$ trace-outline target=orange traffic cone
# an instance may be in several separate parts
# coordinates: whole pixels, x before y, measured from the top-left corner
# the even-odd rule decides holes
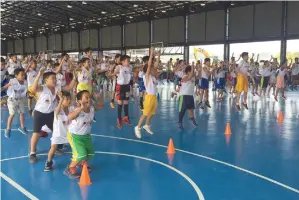
[[[81,186],[86,186],[91,184],[91,183],[88,170],[87,168],[87,164],[85,163],[84,163],[80,179],[81,180],[77,183]]]
[[[231,135],[232,134],[231,130],[230,125],[229,123],[226,124],[225,135]]]
[[[175,150],[173,142],[174,141],[170,138],[167,150],[167,152],[165,153],[170,154],[175,154]]]
[[[278,122],[282,122],[284,118],[283,115],[284,114],[280,111],[278,114],[278,119],[277,120]]]

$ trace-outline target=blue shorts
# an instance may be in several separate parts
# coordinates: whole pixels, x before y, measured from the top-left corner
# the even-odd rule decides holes
[[[195,107],[194,103],[194,99],[193,95],[181,95],[183,96],[179,96],[179,112],[185,111],[189,109],[194,109]]]
[[[138,78],[138,84],[139,92],[144,92],[145,90],[145,88],[143,78]]]
[[[225,79],[226,78],[217,78],[216,81],[216,89],[224,89]]]
[[[199,80],[198,87],[201,89],[209,89],[209,80],[204,78],[202,78]]]

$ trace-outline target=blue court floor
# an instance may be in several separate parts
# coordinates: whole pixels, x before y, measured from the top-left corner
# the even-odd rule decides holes
[[[3,134],[8,114],[7,108],[1,108],[1,197],[5,200],[39,199],[44,200],[52,199],[83,200],[183,200],[203,199],[212,200],[299,200],[299,92],[286,92],[287,101],[274,102],[274,98],[262,98],[249,96],[248,106],[250,110],[244,110],[237,112],[234,107],[234,99],[226,96],[222,104],[213,99],[214,93],[210,91],[210,101],[212,108],[203,110],[197,108],[195,112],[199,128],[193,128],[188,122],[186,113],[184,121],[184,131],[179,131],[177,127],[178,115],[178,100],[169,98],[172,87],[165,85],[159,88],[160,98],[156,116],[152,119],[152,129],[155,135],[151,136],[143,132],[143,138],[139,140],[135,138],[133,127],[124,126],[123,130],[118,130],[116,126],[116,109],[111,109],[107,100],[104,108],[96,113],[97,122],[93,124],[92,133],[96,155],[89,165],[94,169],[90,174],[92,185],[80,188],[76,180],[71,180],[63,175],[63,171],[70,160],[71,154],[54,157],[54,164],[55,168],[51,173],[43,171],[50,143],[49,138],[41,139],[38,145],[38,161],[35,165],[29,163],[28,152],[31,135],[23,135],[17,130],[19,122],[18,117],[14,119],[11,139],[4,138]],[[129,104],[131,121],[135,126],[141,113],[138,106],[137,99]],[[167,156],[166,151],[170,137],[174,142],[176,153],[173,157]],[[28,129],[32,130],[33,121],[26,112],[26,124]],[[230,123],[232,132],[230,137],[224,135],[226,123]],[[284,120],[282,124],[277,123],[277,116],[279,111],[283,112]]]

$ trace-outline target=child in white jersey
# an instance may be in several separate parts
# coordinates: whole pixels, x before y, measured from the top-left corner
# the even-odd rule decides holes
[[[2,56],[1,59],[1,75],[0,73],[1,77],[1,87],[3,87],[10,82],[9,81],[9,80],[7,71],[5,67],[6,66],[6,62],[4,58]],[[6,105],[7,101],[7,93],[4,89],[4,91],[1,91],[1,106],[4,105]]]
[[[275,96],[275,92],[276,78],[276,72],[279,67],[277,60],[277,58],[274,58],[273,63],[271,65],[271,73],[269,83],[268,93],[267,96],[270,97],[270,93],[272,87],[273,89],[273,96]]]
[[[204,64],[202,68],[201,77],[201,79],[199,81],[199,88],[201,89],[200,94],[200,102],[199,104],[201,109],[204,109],[204,104],[202,103],[203,99],[203,96],[205,96],[205,105],[210,108],[211,108],[210,104],[209,103],[209,97],[208,93],[209,89],[209,78],[211,74],[212,74],[215,69],[214,67],[212,71],[210,71],[210,58],[205,58],[204,60]]]
[[[153,63],[154,51],[151,47],[150,53],[150,57],[147,64],[144,67],[144,71],[145,75],[143,77],[143,81],[145,86],[146,92],[143,113],[139,120],[138,124],[135,128],[135,136],[140,139],[141,137],[141,127],[144,120],[146,117],[146,123],[143,127],[148,133],[152,135],[153,133],[150,128],[151,121],[152,117],[156,112],[157,102],[157,96],[156,98],[157,90],[157,82],[156,78],[158,74],[156,70],[153,66]]]
[[[144,84],[143,77],[145,74],[143,70],[144,65],[142,64],[139,70],[138,75],[138,81],[139,95],[139,99],[140,97],[139,102],[140,110],[143,110],[144,108],[143,102],[145,90],[145,88]],[[143,59],[147,59],[148,60],[145,56]]]
[[[181,84],[182,77],[185,75],[184,72],[185,67],[186,67],[184,62],[183,60],[179,60],[177,64],[175,70],[174,68],[174,72],[176,76],[175,85],[174,92],[171,93],[171,96],[172,98],[179,92]]]
[[[89,58],[82,58],[80,62],[81,62],[82,66],[80,70],[77,75],[78,78],[77,93],[80,91],[86,90],[90,92],[91,94],[92,90],[92,86],[91,82],[92,78],[92,69],[90,69],[90,62]]]
[[[27,83],[25,80],[25,74],[24,69],[20,68],[18,68],[14,71],[15,77],[16,78],[11,79],[8,84],[1,88],[1,91],[7,89],[7,93],[8,99],[7,103],[9,112],[9,116],[7,120],[7,126],[5,130],[5,137],[9,138],[11,133],[11,124],[15,114],[19,111],[20,117],[20,123],[21,127],[18,128],[19,131],[24,134],[28,134],[28,132],[24,124],[25,119],[24,114],[24,102],[23,102],[26,97],[27,89]]]
[[[299,58],[297,57],[296,56],[295,61],[292,65],[291,70],[291,83],[292,81],[291,90],[293,90],[293,89],[297,90],[297,85],[299,85]]]
[[[99,109],[103,106],[103,102],[101,100],[95,107],[92,105],[91,96],[87,90],[82,90],[77,95],[77,102],[79,106],[72,111],[68,115],[68,119],[72,121],[69,123],[67,137],[72,149],[72,160],[64,172],[65,176],[66,175],[70,178],[78,178],[81,176],[76,173],[76,167],[80,164],[81,166],[94,156],[94,148],[92,143],[92,139],[90,134],[92,121],[93,121],[95,110]],[[88,167],[89,171],[91,169]]]
[[[17,60],[17,56],[14,54],[9,55],[11,56],[11,60],[8,63],[8,68],[7,66],[8,73],[10,77],[10,78],[14,78],[14,73],[15,69],[22,68],[21,65],[21,63]]]
[[[115,79],[117,79],[117,75],[113,76],[111,76],[112,86],[112,90],[111,97],[110,106],[111,108],[115,108],[114,102],[115,94],[116,84],[117,80]],[[112,67],[110,71],[110,73],[114,73],[117,69],[116,68],[121,65],[120,59],[121,55],[120,54],[116,54],[115,57],[114,62],[115,62]]]
[[[51,130],[53,130],[54,115],[54,111],[57,105],[57,100],[56,96],[61,90],[68,91],[72,90],[72,89],[76,83],[76,79],[74,77],[70,84],[63,87],[60,87],[56,82],[56,74],[53,72],[49,72],[43,73],[44,68],[42,68],[36,77],[32,86],[32,91],[36,91],[38,98],[35,106],[34,113],[34,123],[33,134],[31,139],[29,162],[34,164],[37,160],[36,155],[36,146],[41,136],[40,133],[43,126],[45,125]],[[39,79],[43,76],[44,85],[39,85]]]
[[[274,98],[276,102],[277,101],[279,100],[277,99],[279,91],[281,92],[283,100],[284,99],[286,99],[284,92],[285,90],[285,77],[287,69],[288,68],[284,65],[286,65],[287,64],[283,65],[278,69],[276,73],[277,74],[276,89],[276,93]]]
[[[241,93],[244,92],[243,102],[242,105],[247,109],[248,109],[247,102],[248,84],[248,76],[250,76],[252,80],[253,84],[255,84],[255,81],[252,76],[248,71],[248,70],[250,66],[248,62],[248,52],[243,52],[241,55],[242,59],[239,64],[237,68],[236,67],[238,73],[236,89],[237,93],[235,108],[239,111],[241,111],[240,105],[239,104]]]
[[[187,66],[185,69],[185,73],[186,75],[182,78],[181,82],[181,86],[179,94],[180,95],[179,100],[179,117],[178,128],[183,131],[183,127],[182,122],[185,112],[188,111],[189,115],[189,121],[197,128],[197,124],[194,118],[194,111],[193,111],[195,107],[194,104],[194,88],[195,82],[194,71],[194,67],[192,66]]]
[[[34,81],[34,80],[38,73],[37,68],[37,62],[38,61],[34,60],[33,61],[29,63],[25,69],[25,73],[27,74],[28,90],[27,96],[28,100],[27,102],[28,104],[29,115],[32,116],[33,111],[32,106],[32,101],[35,96],[33,92],[32,91],[31,87]],[[39,83],[40,85],[41,83],[41,79]]]
[[[67,138],[67,134],[69,122],[68,118],[69,110],[72,110],[72,108],[69,109],[69,108],[71,104],[71,96],[69,92],[63,91],[58,94],[59,98],[59,103],[54,112],[53,135],[52,133],[51,144],[51,149],[50,149],[48,154],[48,158],[45,165],[44,171],[51,171],[53,168],[53,159],[54,155],[58,148],[58,145],[67,144],[68,142]]]
[[[223,97],[223,91],[225,88],[225,74],[226,72],[224,68],[224,63],[222,62],[220,62],[220,64],[217,70],[216,71],[216,88],[218,91],[218,101],[222,101]]]
[[[111,74],[108,76],[113,76],[117,75],[116,93],[116,97],[118,105],[118,109],[117,114],[118,112],[117,123],[117,127],[122,130],[122,122],[123,122],[129,126],[131,126],[131,125],[129,117],[128,106],[130,94],[130,82],[132,74],[132,70],[130,66],[129,65],[130,61],[130,57],[127,55],[122,55],[120,59],[122,65],[116,67],[115,72]],[[125,115],[123,118],[121,117],[122,111],[122,107],[124,107],[124,111]]]

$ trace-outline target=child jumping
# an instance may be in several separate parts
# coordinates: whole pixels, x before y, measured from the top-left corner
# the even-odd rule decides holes
[[[150,128],[151,120],[153,115],[155,114],[157,105],[157,83],[156,76],[157,78],[157,73],[156,68],[152,67],[153,63],[152,64],[154,53],[153,49],[151,49],[150,52],[150,57],[147,64],[144,67],[144,71],[145,75],[143,77],[144,84],[146,91],[143,113],[139,120],[138,124],[135,128],[135,136],[140,139],[141,137],[141,127],[144,120],[146,117],[146,123],[143,127],[148,133],[152,135],[153,133]]]

